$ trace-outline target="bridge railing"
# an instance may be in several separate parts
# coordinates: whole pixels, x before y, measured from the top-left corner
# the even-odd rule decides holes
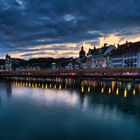
[[[113,75],[111,76],[120,75],[124,76],[127,75],[125,76],[133,75],[131,76],[140,75],[140,69],[132,68],[130,69],[98,69],[82,70],[33,70],[17,71],[2,71],[0,72],[0,76],[102,76]]]

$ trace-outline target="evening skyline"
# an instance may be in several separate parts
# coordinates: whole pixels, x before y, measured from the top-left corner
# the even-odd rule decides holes
[[[0,0],[0,58],[4,57],[4,55],[8,53],[13,57],[17,57],[26,59],[36,57],[77,57],[81,46],[83,44],[86,51],[90,48],[102,46],[105,42],[109,44],[114,44],[123,43],[127,41],[140,41],[140,26],[139,28],[140,20],[140,11],[139,4],[140,6],[140,1],[136,0],[117,0],[119,1],[111,0],[60,0],[22,0]]]

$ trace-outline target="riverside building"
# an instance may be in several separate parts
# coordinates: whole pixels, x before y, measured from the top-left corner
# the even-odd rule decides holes
[[[118,47],[113,53],[111,56],[112,60],[111,59],[112,63],[111,61],[112,68],[140,68],[140,42],[134,42],[136,43],[129,42],[124,43],[126,44],[118,45]]]
[[[98,68],[110,68],[111,66],[111,59],[110,61],[111,57],[110,56],[116,48],[115,45],[111,45],[103,44],[105,45],[101,48],[97,48],[97,50],[95,46],[93,50],[91,49],[89,49],[89,51],[87,55],[87,62],[88,68],[94,69],[95,67],[95,69]]]

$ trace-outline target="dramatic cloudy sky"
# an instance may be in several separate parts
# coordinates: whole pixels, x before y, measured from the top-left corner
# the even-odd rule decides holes
[[[95,45],[99,47],[106,42],[110,44],[124,43],[126,40],[131,41],[140,41],[140,0],[0,0],[0,57],[4,57],[5,54],[8,53],[13,57],[18,57],[26,59],[36,57],[67,57],[71,56],[76,57],[82,43],[87,51],[90,46],[91,49]]]

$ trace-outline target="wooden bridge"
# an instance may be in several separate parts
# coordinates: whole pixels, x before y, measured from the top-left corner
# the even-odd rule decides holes
[[[140,80],[140,69],[97,69],[93,70],[30,70],[12,71],[1,71],[0,74],[0,78],[8,79],[13,78],[28,78],[54,78],[58,77],[63,78],[94,78],[109,79],[113,79],[117,80],[118,79],[135,80]]]

